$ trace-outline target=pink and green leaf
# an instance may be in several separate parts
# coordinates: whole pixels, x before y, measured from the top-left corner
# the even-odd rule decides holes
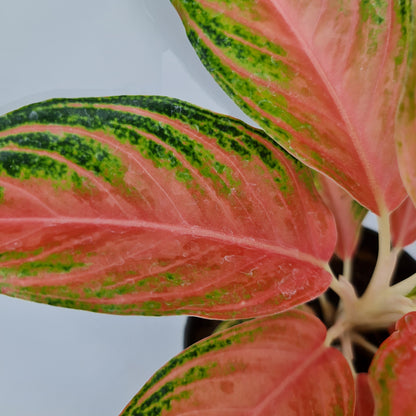
[[[324,268],[334,249],[336,234],[333,218],[317,193],[309,170],[280,148],[261,131],[236,120],[209,112],[178,100],[161,97],[124,97],[53,100],[25,107],[0,118],[0,291],[6,294],[40,302],[107,313],[160,315],[165,314],[189,314],[229,319],[271,314],[305,302],[325,291],[331,278]]]
[[[379,415],[398,416],[412,416],[415,414],[416,392],[416,352],[415,348],[416,344],[416,311],[406,315],[396,323],[396,331],[381,345],[372,362],[369,373],[370,377],[369,379],[373,392],[375,400],[375,414]]]
[[[317,175],[315,179],[320,194],[326,204],[330,209],[334,216],[337,228],[337,244],[334,252],[343,260],[352,258],[358,243],[359,239],[362,221],[367,213],[367,210],[359,204],[334,182],[323,175]]]
[[[413,17],[412,25],[408,32],[412,40],[410,58],[408,64],[408,71],[405,88],[399,108],[398,115],[398,121],[396,129],[396,141],[399,164],[403,182],[414,204],[416,204],[416,166],[415,162],[416,148],[416,55],[416,19]],[[413,0],[412,5],[415,14],[416,6],[416,2]]]
[[[411,0],[399,1],[352,0],[338,1],[303,0],[299,1],[279,0],[171,0],[183,20],[189,39],[202,61],[217,81],[242,109],[291,153],[308,165],[328,175],[345,189],[362,205],[377,213],[393,210],[407,197],[399,173],[394,144],[395,116],[406,73],[410,22],[413,17]]]
[[[395,247],[404,247],[412,243],[416,240],[416,209],[413,202],[411,198],[409,197],[391,214],[390,219],[392,238],[392,242]]]
[[[124,410],[120,416],[163,416],[186,415],[268,416],[277,415],[294,416],[325,415],[353,415],[354,403],[354,382],[348,363],[338,350],[324,345],[326,328],[315,316],[299,311],[291,311],[279,315],[249,321],[214,335],[192,346],[173,359],[155,374]]]

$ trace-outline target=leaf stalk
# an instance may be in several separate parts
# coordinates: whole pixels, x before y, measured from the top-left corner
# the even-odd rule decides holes
[[[379,293],[383,291],[389,287],[396,266],[398,255],[401,249],[399,248],[391,248],[390,214],[386,212],[381,215],[378,219],[379,225],[379,251],[376,266],[373,275],[367,288],[362,298],[363,301],[372,303]]]

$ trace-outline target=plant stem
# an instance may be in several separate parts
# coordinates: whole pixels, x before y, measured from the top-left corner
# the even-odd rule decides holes
[[[363,296],[363,298],[371,298],[376,296],[381,291],[389,287],[390,282],[395,268],[398,254],[400,249],[395,248],[391,251],[391,238],[389,214],[386,212],[381,215],[378,219],[379,225],[379,251],[376,266],[372,277],[366,291]]]
[[[379,248],[377,262],[373,276],[372,281],[375,286],[384,286],[385,280],[385,273],[383,273],[385,264],[390,255],[391,239],[390,222],[388,214],[383,214],[378,218],[379,230],[378,228],[379,244]],[[390,278],[390,276],[387,277]]]
[[[353,342],[358,345],[359,345],[371,353],[374,354],[377,352],[378,348],[374,345],[365,339],[363,336],[356,332],[353,332],[351,337],[352,341]]]
[[[351,337],[351,331],[347,331],[340,335],[341,345],[341,349],[344,356],[350,365],[351,368],[353,368],[352,362],[354,357],[353,353]]]
[[[352,278],[352,271],[353,273],[352,267],[353,265],[351,257],[343,260],[343,275],[345,279],[349,282],[351,282]]]
[[[340,302],[339,309],[343,307],[348,310],[350,308],[356,303],[357,299],[356,292],[355,294],[355,289],[350,282],[346,280],[342,275],[339,280],[332,274],[332,279],[330,287],[340,298]]]
[[[389,288],[390,292],[395,294],[398,295],[406,296],[412,291],[416,288],[416,273],[411,276],[400,282],[394,285]]]
[[[334,318],[335,310],[334,306],[331,304],[327,298],[326,293],[323,293],[319,298],[320,305],[325,323],[328,325],[333,323]]]
[[[393,248],[387,257],[383,260],[377,263],[376,269],[365,293],[363,297],[367,298],[376,297],[380,293],[390,288],[390,285],[396,265],[399,253],[400,253],[401,249],[397,248]]]
[[[378,229],[379,237],[379,257],[383,258],[387,257],[390,251],[391,245],[391,240],[390,219],[390,215],[386,212],[381,215],[378,219],[379,231]]]
[[[347,322],[343,319],[339,319],[333,326],[328,329],[326,338],[324,344],[325,346],[329,347],[335,339],[339,338],[348,328],[349,327]]]
[[[344,291],[345,291],[341,284],[338,280],[333,274],[331,270],[328,270],[331,272],[332,278],[331,282],[330,287],[342,300],[344,296]]]
[[[352,335],[351,331],[346,331],[340,336],[341,344],[341,350],[348,363],[352,373],[355,379],[356,373],[353,363],[354,359],[354,355],[352,345]]]

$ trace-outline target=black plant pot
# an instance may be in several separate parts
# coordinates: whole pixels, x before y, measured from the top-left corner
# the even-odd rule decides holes
[[[353,278],[352,282],[359,297],[363,294],[373,273],[376,264],[378,251],[378,234],[374,231],[363,227],[361,238],[356,255],[353,260]],[[189,317],[185,326],[184,343],[185,348],[202,339],[212,334],[222,321],[205,319],[196,317]],[[393,283],[399,282],[410,276],[416,272],[416,261],[404,251],[399,258],[393,279]],[[357,372],[367,372],[373,356],[366,350],[354,344],[354,365]],[[379,346],[389,335],[388,330],[379,330],[363,333],[364,337],[375,346]],[[330,262],[330,266],[335,275],[338,276],[342,273],[343,267],[343,261],[334,255]],[[322,311],[318,300],[307,303],[315,312],[318,317],[322,319]],[[328,292],[328,299],[335,307],[339,300],[338,296],[330,290]]]

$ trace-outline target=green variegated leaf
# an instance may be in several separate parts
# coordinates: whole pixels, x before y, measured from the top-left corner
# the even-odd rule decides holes
[[[234,119],[214,114],[178,100],[158,97],[113,97],[97,99],[54,100],[25,107],[0,118],[0,289],[2,293],[51,304],[117,314],[192,314],[221,318],[248,317],[269,314],[304,302],[323,292],[329,286],[330,276],[323,268],[333,252],[336,237],[333,218],[316,193],[309,170],[284,152],[262,132]]]
[[[338,350],[324,346],[326,328],[315,316],[299,311],[290,311],[280,315],[249,321],[214,335],[192,346],[173,359],[156,373],[123,411],[121,416],[163,416],[186,415],[211,416],[216,415],[239,416],[308,416],[312,415],[343,416],[353,415],[354,403],[354,381],[348,363]]]
[[[404,184],[412,201],[416,206],[416,166],[415,162],[416,148],[416,54],[416,19],[413,18],[411,26],[408,31],[411,39],[411,48],[410,59],[408,65],[408,71],[404,91],[397,116],[398,122],[396,125],[396,144],[400,170]],[[412,2],[414,12],[416,9],[416,1],[414,0]]]
[[[393,210],[407,197],[399,173],[394,146],[394,123],[406,70],[409,45],[410,21],[414,19],[412,0],[348,0],[323,2],[319,0],[171,0],[183,20],[189,39],[202,61],[217,81],[239,106],[290,152],[304,162],[331,177],[344,188],[359,202],[376,213]]]
[[[406,315],[396,323],[396,331],[381,345],[372,362],[369,373],[369,381],[372,388],[375,401],[375,414],[382,416],[412,416],[415,414],[416,392],[416,352],[415,348],[416,344],[416,311]]]

